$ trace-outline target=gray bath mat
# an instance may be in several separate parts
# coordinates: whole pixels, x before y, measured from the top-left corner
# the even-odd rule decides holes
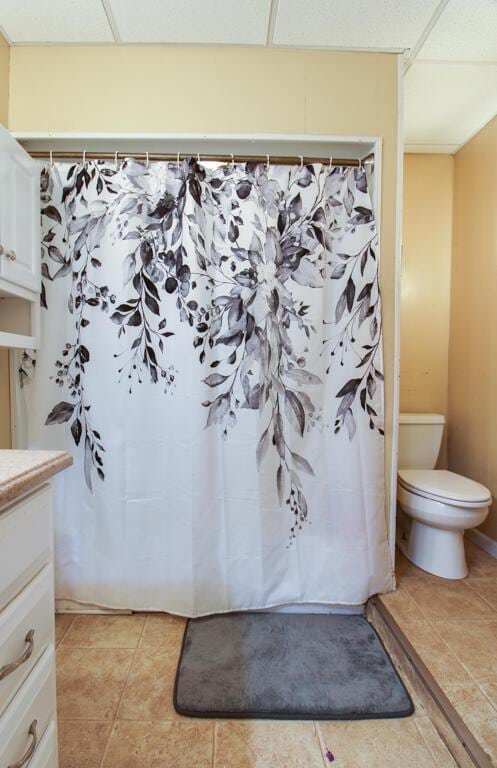
[[[403,717],[413,713],[412,702],[375,631],[366,619],[360,616],[265,613],[237,613],[191,620],[187,624],[175,683],[174,706],[180,714],[197,717],[296,719],[327,719],[334,720]]]

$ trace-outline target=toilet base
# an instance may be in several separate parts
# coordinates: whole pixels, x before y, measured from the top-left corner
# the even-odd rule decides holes
[[[415,520],[412,520],[409,536],[405,549],[404,554],[413,564],[422,569],[437,576],[448,579],[463,579],[469,574],[466,562],[464,544],[464,531],[446,530],[429,526]]]

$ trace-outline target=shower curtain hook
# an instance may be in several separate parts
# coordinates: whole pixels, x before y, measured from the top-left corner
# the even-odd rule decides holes
[[[53,152],[54,151],[50,150],[50,166],[53,166]]]
[[[200,166],[201,159],[200,161],[200,155],[198,151],[197,154],[197,162]]]
[[[333,166],[333,158],[334,157],[330,156],[329,165],[329,169],[332,170]]]
[[[267,172],[269,169],[270,161],[270,157],[268,153],[266,156],[266,163],[265,168]]]
[[[180,165],[180,154],[181,153],[177,152],[177,165],[178,169]]]
[[[304,163],[303,161],[303,157],[302,155],[298,156],[300,157],[300,168],[303,168]]]
[[[118,157],[118,151],[115,151],[115,165],[117,169],[119,164]]]
[[[234,161],[234,157],[233,153],[230,153],[231,159],[231,166],[233,170],[235,164]]]
[[[363,167],[362,163],[362,159],[360,157],[358,160],[358,165],[361,170]]]
[[[147,150],[146,155],[146,168],[149,168],[149,153]]]
[[[83,153],[82,162],[84,166],[86,163],[86,150],[83,150]]]

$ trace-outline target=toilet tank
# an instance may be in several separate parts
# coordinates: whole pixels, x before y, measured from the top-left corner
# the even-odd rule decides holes
[[[399,420],[399,436],[398,469],[433,469],[436,464],[440,449],[445,421],[445,417],[439,414],[419,413],[400,413]]]

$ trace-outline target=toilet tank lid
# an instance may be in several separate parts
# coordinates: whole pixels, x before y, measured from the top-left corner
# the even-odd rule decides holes
[[[443,414],[425,413],[399,413],[399,424],[417,424],[421,425],[426,424],[445,424],[445,418]]]

